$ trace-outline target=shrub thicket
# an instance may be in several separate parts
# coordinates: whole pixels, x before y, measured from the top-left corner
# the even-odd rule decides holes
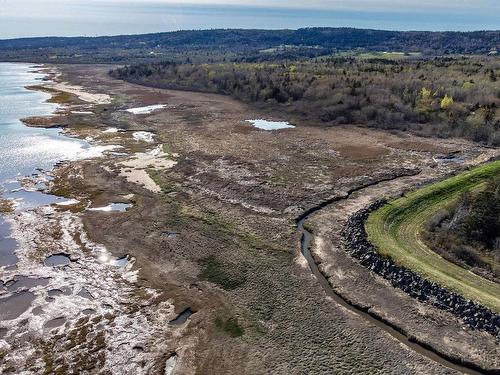
[[[469,192],[462,195],[458,202],[448,209],[437,214],[428,224],[428,231],[425,237],[431,247],[447,258],[464,266],[473,268],[480,273],[487,274],[493,278],[499,279],[500,273],[500,176],[488,183],[485,189],[478,192]]]

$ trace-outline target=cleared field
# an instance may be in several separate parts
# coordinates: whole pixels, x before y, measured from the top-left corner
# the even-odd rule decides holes
[[[500,313],[500,285],[483,278],[446,260],[426,246],[421,238],[421,234],[425,229],[426,224],[431,217],[458,198],[462,192],[478,188],[489,178],[500,173],[500,161],[494,161],[435,184],[430,185],[412,192],[401,198],[391,201],[370,215],[365,225],[370,242],[375,245],[380,253],[391,258],[398,264],[406,267],[437,283],[446,288],[484,305]]]
[[[335,54],[335,56],[344,57],[356,57],[362,59],[374,59],[379,58],[394,60],[399,60],[409,58],[414,58],[423,55],[419,52],[412,52],[408,53],[396,51],[386,52],[388,51],[377,51],[365,52],[349,51],[344,52],[340,52]]]

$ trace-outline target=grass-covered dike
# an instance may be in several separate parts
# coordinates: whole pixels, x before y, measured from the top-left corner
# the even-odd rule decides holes
[[[422,188],[409,193],[403,197],[393,200],[371,214],[366,221],[365,226],[369,241],[373,244],[382,255],[389,257],[399,265],[406,267],[450,290],[460,294],[467,298],[478,302],[497,312],[500,312],[500,286],[448,261],[430,249],[422,240],[422,235],[429,220],[438,212],[458,199],[462,193],[479,188],[489,180],[500,173],[500,160],[482,165],[471,170],[437,183]]]

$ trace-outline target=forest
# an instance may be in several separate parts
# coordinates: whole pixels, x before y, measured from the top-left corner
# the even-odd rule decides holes
[[[425,238],[432,248],[446,258],[456,263],[460,264],[496,281],[500,280],[500,177],[496,177],[487,183],[483,190],[463,193],[458,201],[447,209],[439,212],[429,223]]]
[[[406,53],[420,53],[426,56],[432,56],[458,54],[478,54],[485,55],[495,52],[500,46],[500,31],[451,32],[401,31],[392,31],[346,28],[304,28],[296,30],[255,30],[233,29],[193,30],[149,34],[93,37],[53,37],[0,40],[0,61],[58,62],[69,63],[133,63],[168,59],[177,62],[187,62],[191,61],[200,63],[265,59],[276,58],[291,58],[325,56],[344,51],[382,51],[386,52],[399,51]],[[278,47],[276,53],[261,53],[262,50],[270,50]],[[287,49],[285,54],[278,49],[282,46],[293,47]]]
[[[353,124],[379,128],[414,132],[421,135],[444,137],[463,137],[494,146],[500,145],[500,86],[497,78],[500,73],[499,59],[495,57],[456,57],[414,58],[404,56],[400,58],[367,58],[345,57],[316,58],[284,62],[250,63],[180,64],[170,61],[140,64],[119,68],[109,72],[113,77],[148,86],[219,93],[298,117],[308,122],[328,126],[343,124]]]

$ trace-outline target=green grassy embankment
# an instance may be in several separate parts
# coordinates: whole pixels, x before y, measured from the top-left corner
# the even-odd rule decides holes
[[[495,161],[478,167],[451,178],[422,188],[412,192],[403,197],[391,201],[370,215],[365,225],[369,240],[378,250],[383,255],[389,257],[399,265],[406,267],[450,290],[484,305],[500,313],[500,285],[485,279],[463,268],[448,261],[427,247],[422,240],[422,234],[426,229],[427,222],[439,211],[454,202],[463,192],[479,188],[489,179],[500,174],[500,161]]]

